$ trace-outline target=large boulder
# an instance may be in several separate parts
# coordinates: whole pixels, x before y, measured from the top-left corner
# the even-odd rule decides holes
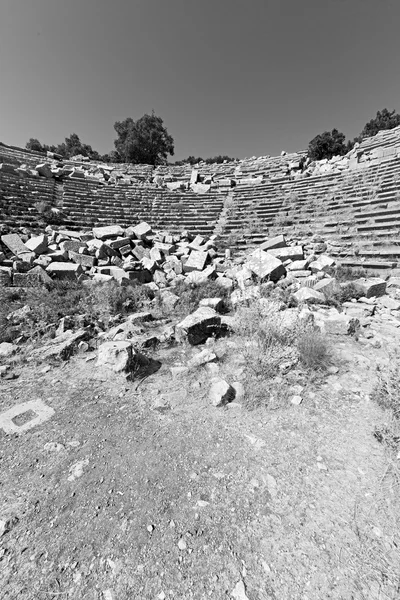
[[[175,336],[178,342],[186,340],[192,345],[196,345],[204,342],[210,337],[220,332],[221,326],[221,318],[212,308],[203,306],[198,308],[195,312],[189,315],[175,327]]]
[[[98,357],[97,366],[103,366],[108,368],[117,373],[131,371],[134,363],[134,357],[135,353],[130,341],[110,341],[101,344],[98,350]]]
[[[260,249],[256,249],[248,258],[245,264],[246,267],[261,279],[264,280],[269,279],[273,281],[278,281],[285,273],[285,269],[281,261],[272,255]]]

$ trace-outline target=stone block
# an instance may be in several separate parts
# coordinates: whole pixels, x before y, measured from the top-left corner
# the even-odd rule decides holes
[[[380,278],[361,278],[352,282],[355,287],[358,291],[362,292],[366,298],[377,297],[383,296],[386,292],[386,281]]]
[[[1,240],[4,245],[16,256],[24,254],[31,254],[31,252],[27,246],[23,243],[19,235],[15,234],[7,234],[1,236]]]
[[[80,264],[61,262],[53,262],[46,268],[46,272],[51,276],[58,279],[67,278],[71,278],[73,279],[82,273],[82,268]]]
[[[273,249],[283,248],[287,246],[286,240],[284,236],[282,235],[278,235],[277,237],[271,238],[264,242],[259,246],[260,249],[265,251]]]
[[[313,288],[303,287],[293,294],[294,298],[300,303],[325,303],[325,297],[323,293],[314,290]]]
[[[272,255],[260,249],[256,249],[249,257],[245,265],[249,269],[262,280],[269,279],[273,281],[278,281],[285,273],[285,269],[281,261]]]
[[[286,247],[271,249],[266,252],[271,255],[283,262],[287,260],[297,261],[298,260],[303,260],[304,257],[303,248],[302,246],[290,246]]]
[[[112,226],[97,227],[93,229],[93,234],[96,239],[104,240],[108,238],[121,237],[124,235],[124,230],[121,226],[117,225],[110,225]]]
[[[134,236],[138,239],[145,239],[148,234],[149,236],[152,232],[151,226],[147,223],[145,222],[141,222],[141,223],[133,227],[129,228],[129,230],[133,232]]]
[[[26,243],[25,241],[25,246],[31,251],[38,255],[42,254],[46,252],[48,247],[48,240],[47,235],[41,235],[35,236],[30,238]]]
[[[210,337],[219,333],[221,326],[221,318],[212,308],[206,307],[200,307],[193,313],[189,315],[175,327],[175,334],[177,341],[182,341],[186,339],[192,345],[197,345],[204,342]]]
[[[64,252],[70,252],[68,251],[78,252],[83,248],[87,248],[87,244],[78,240],[65,240],[61,242],[60,242],[59,246],[61,251]],[[100,244],[103,243],[99,240],[94,240]]]
[[[79,264],[83,267],[90,268],[94,266],[95,258],[92,256],[78,253],[71,250],[68,254],[69,254],[69,259],[73,261],[74,263]]]
[[[209,399],[211,404],[216,407],[220,407],[225,405],[234,400],[236,393],[234,388],[223,379],[215,379],[212,383],[209,392]]]
[[[188,273],[192,271],[201,271],[205,268],[208,258],[208,253],[194,250],[192,250],[184,266],[183,272]]]

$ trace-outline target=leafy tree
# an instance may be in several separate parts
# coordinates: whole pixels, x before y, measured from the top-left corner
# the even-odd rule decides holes
[[[151,115],[146,114],[136,121],[131,118],[128,118],[121,122],[116,121],[114,128],[118,136],[114,143],[117,151],[122,161],[137,164],[151,164],[153,165],[166,164],[168,155],[174,155],[174,141],[172,137],[164,126],[161,118],[155,115],[154,110]]]
[[[376,117],[368,122],[364,127],[360,135],[361,140],[362,138],[374,136],[380,131],[383,130],[389,130],[394,128],[400,125],[400,115],[394,112],[396,110],[389,111],[386,107],[382,111],[378,111]]]
[[[81,155],[89,158],[93,160],[99,160],[100,156],[98,152],[93,150],[91,146],[87,144],[82,143],[79,137],[76,133],[72,133],[69,137],[65,138],[65,142],[59,145],[56,150],[57,153],[66,158],[71,158],[75,156]]]
[[[325,158],[329,159],[336,155],[345,155],[349,150],[349,145],[345,145],[345,135],[334,128],[331,132],[327,131],[314,137],[310,142],[308,148],[308,156],[313,160],[320,160]]]

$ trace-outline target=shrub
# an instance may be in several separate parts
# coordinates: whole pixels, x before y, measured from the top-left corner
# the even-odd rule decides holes
[[[348,281],[352,281],[357,279],[366,277],[367,274],[364,268],[360,267],[348,267],[339,265],[335,270],[334,276],[337,281],[342,282]]]
[[[307,369],[320,370],[325,368],[330,361],[330,349],[326,337],[319,332],[309,327],[308,327],[298,332],[297,347],[299,354],[300,363]]]
[[[230,299],[229,301],[230,291],[217,284],[215,280],[207,280],[206,282],[198,284],[189,284],[180,280],[171,291],[179,297],[179,301],[175,307],[174,313],[183,317],[195,311],[198,307],[201,300],[205,298],[209,298],[218,297],[224,300],[225,307],[228,311],[230,304]],[[162,303],[161,296],[159,296],[159,304],[162,310]]]
[[[388,364],[385,368],[379,367],[377,369],[378,379],[372,393],[372,398],[383,408],[391,411],[396,419],[400,420],[400,351],[397,350],[390,355]]]
[[[85,287],[85,293],[81,298],[79,304],[80,311],[88,314],[91,318],[96,319],[107,325],[111,317],[119,314],[124,315],[138,311],[142,308],[145,301],[152,297],[152,292],[148,289],[138,284],[126,286],[121,286],[114,281],[98,284],[95,283]]]

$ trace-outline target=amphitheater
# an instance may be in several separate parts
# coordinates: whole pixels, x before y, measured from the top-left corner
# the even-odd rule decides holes
[[[59,224],[70,230],[84,230],[96,226],[114,224],[126,226],[145,220],[153,227],[173,232],[185,230],[198,234],[217,234],[220,242],[240,250],[257,245],[274,233],[284,233],[288,239],[307,240],[307,236],[318,235],[330,242],[334,255],[343,265],[368,269],[385,274],[397,270],[400,253],[400,127],[366,138],[345,156],[313,163],[306,159],[306,152],[283,153],[278,157],[255,157],[224,164],[185,166],[114,165],[75,160],[60,160],[56,157],[0,144],[0,224],[3,230],[16,232],[24,228],[38,232],[45,224],[39,208],[43,203],[59,211]]]

